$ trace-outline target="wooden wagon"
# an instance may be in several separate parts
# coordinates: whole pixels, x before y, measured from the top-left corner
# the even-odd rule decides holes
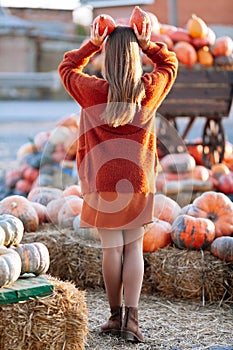
[[[231,108],[233,93],[233,72],[232,68],[226,69],[216,67],[200,68],[199,66],[189,69],[182,66],[179,69],[176,81],[172,89],[158,111],[159,121],[157,131],[159,142],[162,147],[164,152],[180,152],[184,151],[184,146],[191,144],[186,140],[196,118],[205,118],[204,128],[201,132],[199,143],[194,143],[203,145],[203,163],[208,167],[223,160],[226,140],[224,128],[222,122],[222,118],[229,117]],[[179,122],[182,118],[183,125],[185,123],[183,130],[179,130]],[[174,128],[180,136],[176,138]]]

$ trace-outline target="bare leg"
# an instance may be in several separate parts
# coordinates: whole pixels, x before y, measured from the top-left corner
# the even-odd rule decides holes
[[[122,265],[123,245],[124,243],[122,230],[116,230],[98,229],[101,241],[102,249],[103,253],[102,268],[106,291],[110,307],[121,306],[122,304]]]
[[[143,239],[144,229],[145,228],[141,227],[136,229],[130,230],[124,230],[124,246],[123,269],[123,275],[124,297],[125,304],[129,307],[138,307],[141,290],[143,279],[144,270],[143,247]]]

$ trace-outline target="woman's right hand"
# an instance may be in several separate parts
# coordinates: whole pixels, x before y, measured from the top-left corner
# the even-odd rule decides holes
[[[147,50],[149,46],[151,34],[151,26],[149,23],[143,22],[142,27],[142,31],[140,35],[139,33],[136,25],[134,22],[134,31],[138,41],[139,45],[142,49],[143,50]]]
[[[108,27],[106,27],[102,35],[99,34],[99,25],[97,22],[95,25],[91,25],[91,32],[90,41],[95,45],[100,47],[103,43],[105,39],[107,36],[108,31]]]

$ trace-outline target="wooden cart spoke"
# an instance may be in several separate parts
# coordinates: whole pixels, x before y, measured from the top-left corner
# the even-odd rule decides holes
[[[203,161],[206,166],[210,168],[213,164],[222,162],[223,158],[224,158],[225,146],[225,133],[220,119],[207,119],[203,131]]]

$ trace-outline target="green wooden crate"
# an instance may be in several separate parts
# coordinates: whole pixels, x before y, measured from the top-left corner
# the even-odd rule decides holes
[[[0,288],[0,305],[5,304],[14,303],[28,300],[32,298],[37,298],[52,295],[54,287],[52,283],[47,280],[46,276],[36,276],[38,277],[19,278],[16,282],[9,286]]]

